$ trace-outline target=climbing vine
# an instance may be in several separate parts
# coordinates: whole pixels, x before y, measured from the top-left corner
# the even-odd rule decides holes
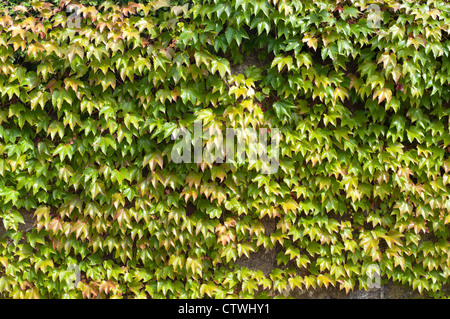
[[[442,289],[449,284],[450,163],[449,52],[450,5],[445,1],[210,0],[180,1],[161,0],[141,3],[85,2],[62,1],[55,3],[36,1],[3,10],[0,18],[0,182],[0,298],[282,298],[291,290],[334,286],[342,290],[369,289],[374,274],[432,297],[448,297]],[[175,162],[172,153],[179,140],[172,138],[177,128],[184,127],[194,135],[194,122],[202,122],[202,129],[250,128],[280,131],[278,169],[270,174],[262,174],[263,160]],[[241,262],[264,250],[276,250],[275,265],[270,272],[242,266]],[[33,227],[26,227],[25,216],[32,216]],[[204,139],[201,146],[208,149],[210,141]],[[241,70],[251,60],[253,65]]]

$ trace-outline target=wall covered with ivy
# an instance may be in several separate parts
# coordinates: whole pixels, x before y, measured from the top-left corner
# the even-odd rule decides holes
[[[341,291],[346,294],[370,289],[379,277],[382,284],[398,285],[420,297],[448,297],[449,272],[450,177],[450,62],[450,6],[446,1],[226,0],[158,1],[138,3],[88,2],[75,7],[70,1],[38,2],[4,9],[0,14],[0,161],[0,298],[274,298],[301,295],[310,291]],[[244,154],[267,152],[276,165],[269,173],[263,156],[238,161],[226,157],[235,150],[216,146],[220,136],[207,134],[242,128],[278,136],[277,146],[261,139],[243,138]],[[214,157],[179,161],[181,140],[173,137],[184,127],[189,145]],[[195,123],[201,123],[200,144],[195,139]]]

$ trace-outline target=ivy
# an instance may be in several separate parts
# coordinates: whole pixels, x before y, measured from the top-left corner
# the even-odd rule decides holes
[[[450,157],[449,4],[445,1],[377,1],[380,19],[374,23],[368,1],[258,1],[236,0],[108,2],[94,0],[76,4],[69,0],[3,5],[0,20],[0,184],[0,298],[229,298],[284,297],[288,290],[338,287],[342,290],[370,289],[374,274],[432,297],[446,297],[444,288],[449,284],[450,193],[449,188]],[[244,154],[278,154],[277,168],[267,173],[268,163],[250,156],[227,161],[225,156],[240,149],[216,147],[230,128],[238,141],[242,137]],[[273,248],[275,267],[269,271],[243,266],[246,260]],[[202,151],[187,162],[172,158],[199,144]],[[247,133],[265,128],[270,138],[253,143]],[[269,143],[277,131],[279,146]],[[200,122],[204,125],[198,132],[195,125]],[[214,160],[203,155],[209,150]],[[242,70],[241,63],[253,65]]]

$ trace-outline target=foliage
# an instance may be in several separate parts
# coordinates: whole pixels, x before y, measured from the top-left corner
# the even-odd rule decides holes
[[[57,6],[36,1],[31,8],[17,7],[12,18],[6,11],[0,16],[0,151],[0,216],[6,229],[0,241],[0,296],[6,298],[167,298],[282,297],[285,290],[335,286],[348,292],[356,288],[365,289],[374,267],[379,267],[383,278],[441,298],[441,290],[449,281],[450,164],[449,53],[450,6],[444,1],[377,1],[383,20],[379,28],[368,26],[368,1],[232,0],[173,2],[162,0],[145,3],[130,3],[120,6],[106,1],[95,7],[82,5],[80,26],[72,26],[66,1]],[[191,128],[195,119],[204,119],[207,127],[279,128],[281,132],[279,170],[273,175],[261,175],[258,165],[223,163],[174,163],[169,156],[176,142],[170,136],[178,124]],[[277,249],[277,266],[269,273],[240,266],[239,262],[264,249]],[[237,75],[236,66],[257,54],[260,63]],[[26,212],[33,212],[37,224],[28,232],[21,227]],[[83,278],[75,288],[70,285],[73,275],[70,265],[78,265]],[[272,233],[263,226],[274,221],[276,228]]]

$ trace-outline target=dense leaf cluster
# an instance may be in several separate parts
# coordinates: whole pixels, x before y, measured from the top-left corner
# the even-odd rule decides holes
[[[282,297],[287,290],[334,286],[344,290],[367,289],[376,268],[384,278],[439,297],[449,281],[450,165],[449,50],[450,5],[444,1],[379,1],[381,25],[370,25],[370,1],[226,0],[177,2],[159,1],[118,5],[106,1],[98,6],[81,6],[79,20],[66,7],[68,0],[57,6],[40,1],[0,15],[0,208],[4,229],[0,240],[0,297],[11,298],[117,298]],[[174,163],[170,156],[176,142],[170,136],[179,125],[192,130],[195,120],[202,120],[205,128],[278,128],[281,134],[279,168],[275,174],[260,174],[261,163]],[[277,251],[276,264],[270,273],[241,266],[239,262],[265,249]],[[83,279],[73,288],[73,264],[80,268]],[[34,215],[35,228],[23,229],[25,215]],[[240,72],[239,65],[250,60],[254,65]],[[276,223],[273,232],[266,225]]]

